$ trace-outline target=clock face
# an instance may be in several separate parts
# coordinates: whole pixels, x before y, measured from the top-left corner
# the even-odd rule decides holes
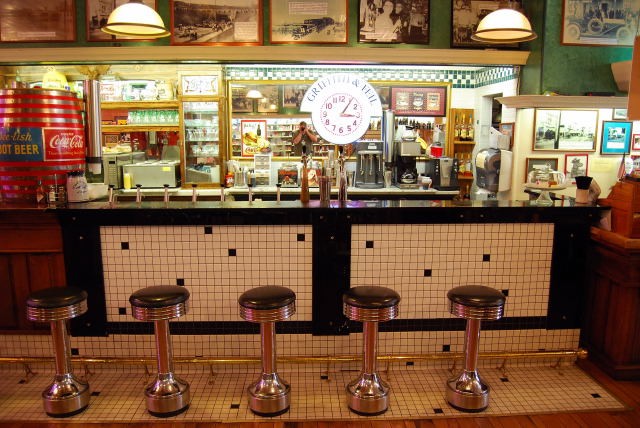
[[[332,142],[336,142],[340,141],[351,142],[357,139],[366,132],[369,125],[369,115],[365,113],[361,100],[357,97],[346,92],[336,92],[326,97],[319,106],[312,114],[312,120],[317,132],[326,140]]]
[[[314,129],[325,141],[335,144],[349,144],[361,138],[367,130],[372,116],[381,116],[382,112],[379,96],[373,87],[364,79],[356,75],[336,73],[319,79],[308,89],[301,104],[300,111],[310,111]]]

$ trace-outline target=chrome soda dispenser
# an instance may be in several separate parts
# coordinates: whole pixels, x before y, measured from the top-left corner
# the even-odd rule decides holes
[[[380,188],[384,187],[384,170],[383,145],[383,141],[362,141],[357,143],[356,150],[357,162],[355,180],[355,186],[361,188]]]

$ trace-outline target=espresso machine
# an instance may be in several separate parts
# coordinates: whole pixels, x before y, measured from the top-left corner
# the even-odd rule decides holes
[[[380,188],[384,187],[384,172],[383,145],[383,141],[362,141],[357,143],[356,150],[357,158],[355,182],[355,186],[359,188]]]
[[[421,148],[420,143],[416,142],[416,135],[412,127],[403,125],[399,125],[396,134],[400,138],[396,138],[395,147],[396,147],[395,166],[395,180],[396,186],[400,188],[411,189],[419,187],[416,163],[416,159],[421,153]]]
[[[458,159],[446,157],[440,157],[442,158],[430,159],[425,162],[425,175],[430,177],[432,180],[432,186],[439,190],[459,190],[458,173],[459,170]]]

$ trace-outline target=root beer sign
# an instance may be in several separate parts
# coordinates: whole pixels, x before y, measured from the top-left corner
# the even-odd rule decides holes
[[[18,162],[49,161],[84,160],[85,150],[84,133],[83,129],[24,127],[9,127],[0,129],[0,162]]]

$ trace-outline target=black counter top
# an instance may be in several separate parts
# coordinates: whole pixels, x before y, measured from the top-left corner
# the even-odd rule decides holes
[[[54,209],[61,218],[83,219],[106,225],[125,224],[296,224],[309,224],[325,217],[338,217],[349,223],[389,224],[396,223],[425,223],[548,222],[597,221],[605,207],[575,204],[572,198],[556,201],[553,206],[545,207],[536,206],[532,201],[509,201],[499,200],[477,201],[431,200],[364,200],[340,202],[332,200],[329,204],[314,200],[304,204],[299,201],[256,201],[252,202],[226,201],[203,201],[199,202],[173,201],[168,203],[151,201],[135,202],[120,202],[111,206],[105,202],[74,203],[65,208]]]

